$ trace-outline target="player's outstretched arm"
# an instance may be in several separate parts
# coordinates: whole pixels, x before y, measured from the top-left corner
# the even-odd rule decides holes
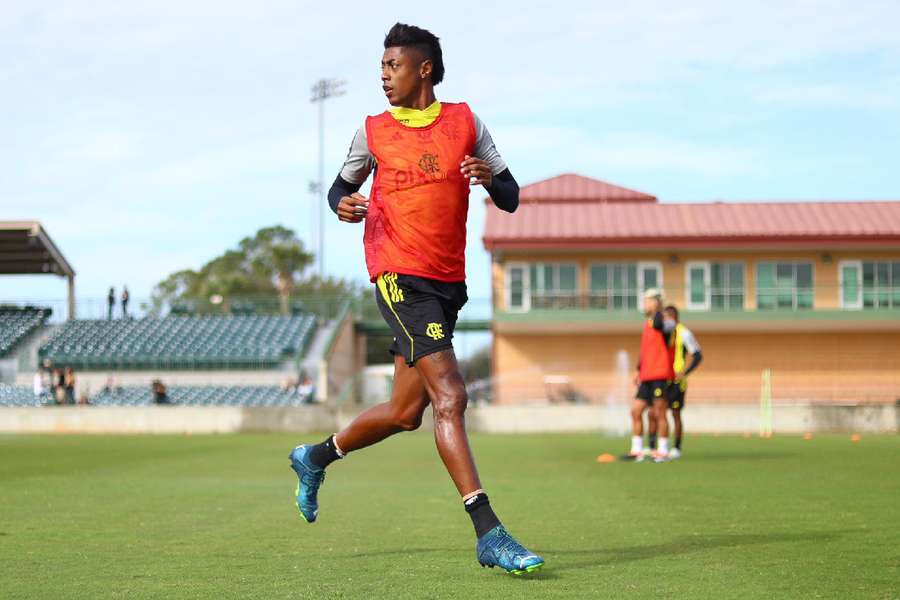
[[[331,187],[328,194],[329,205],[341,221],[351,223],[358,223],[364,219],[368,210],[368,199],[357,192],[362,185],[348,182],[338,175]]]

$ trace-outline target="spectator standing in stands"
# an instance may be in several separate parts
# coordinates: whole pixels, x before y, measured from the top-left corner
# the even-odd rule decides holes
[[[65,376],[63,370],[59,368],[53,370],[52,381],[51,383],[53,396],[57,404],[65,404]]]
[[[115,303],[115,291],[113,287],[110,287],[107,298],[108,308],[108,313],[107,320],[112,320],[113,316],[113,312]]]
[[[65,392],[65,404],[75,405],[75,377],[73,367],[66,367],[63,376],[63,384]]]
[[[158,379],[153,381],[151,387],[153,395],[154,404],[172,404],[172,403],[167,394],[167,387]]]
[[[128,312],[127,312],[130,295],[127,286],[123,286],[123,291],[121,297],[122,315],[123,319],[128,319]]]
[[[47,387],[45,384],[46,378],[43,369],[39,367],[35,373],[33,380],[33,393],[37,402],[43,402],[44,397],[47,392]]]
[[[311,378],[307,375],[304,375],[302,381],[297,387],[297,393],[302,403],[310,403],[314,402],[315,388]]]

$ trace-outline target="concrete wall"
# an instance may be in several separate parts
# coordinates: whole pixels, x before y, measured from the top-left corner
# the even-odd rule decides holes
[[[211,385],[234,386],[248,385],[279,386],[287,378],[296,378],[295,372],[293,368],[286,370],[195,370],[155,371],[151,370],[131,371],[86,371],[76,370],[76,397],[83,393],[90,396],[100,391],[111,377],[117,385],[143,385],[150,389],[151,382],[155,379],[160,379],[167,385],[182,385],[205,386]],[[17,385],[32,386],[33,373],[19,372],[16,381]]]
[[[118,433],[188,434],[263,431],[317,432],[338,430],[355,418],[356,411],[346,410],[338,411],[326,406],[311,406],[283,408],[191,407],[84,407],[0,408],[0,433]],[[584,431],[624,434],[628,431],[629,419],[626,406],[567,405],[563,406],[495,406],[473,407],[466,414],[470,431],[503,433]],[[896,405],[828,406],[805,404],[774,405],[773,414],[775,434],[795,434],[807,432],[898,432],[900,408]],[[688,408],[683,414],[686,432],[737,434],[753,433],[759,431],[759,407],[755,405],[701,405]],[[429,415],[425,420],[425,428],[431,428],[432,421]]]
[[[364,343],[355,331],[353,314],[347,312],[341,322],[337,325],[331,345],[326,351],[326,355],[323,359],[323,363],[327,393],[322,400],[329,400],[341,397],[345,392],[352,385],[364,363],[359,363],[359,346]]]
[[[772,369],[772,397],[776,402],[867,403],[893,403],[900,398],[900,337],[896,331],[885,332],[773,333],[698,333],[704,356],[703,364],[691,377],[688,398],[688,407],[706,403],[752,404],[759,399],[762,370]],[[547,401],[553,390],[548,381],[569,380],[573,389],[590,403],[626,402],[633,392],[631,381],[637,359],[640,338],[639,321],[633,334],[497,334],[494,341],[495,403],[512,404]]]

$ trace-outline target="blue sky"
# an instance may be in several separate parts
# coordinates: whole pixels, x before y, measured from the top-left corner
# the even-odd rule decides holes
[[[321,76],[345,79],[347,94],[327,103],[326,182],[333,180],[353,133],[365,116],[385,109],[378,76],[383,34],[396,19],[430,28],[442,38],[448,75],[436,91],[442,100],[466,100],[487,124],[520,184],[572,171],[653,193],[663,200],[900,199],[897,163],[900,146],[900,5],[896,2],[630,2],[491,2],[454,9],[452,5],[410,5],[397,14],[377,3],[222,2],[6,2],[0,13],[0,219],[40,219],[78,271],[78,296],[102,299],[108,286],[128,284],[135,298],[147,297],[153,285],[174,270],[197,267],[258,228],[280,222],[307,237],[314,208],[307,184],[317,174],[317,108],[309,102],[309,87]],[[329,273],[365,280],[360,228],[328,219],[326,265]],[[488,260],[480,242],[485,210],[478,195],[470,213],[469,284],[472,299],[488,297]],[[0,278],[0,299],[63,298],[66,286],[58,278]]]

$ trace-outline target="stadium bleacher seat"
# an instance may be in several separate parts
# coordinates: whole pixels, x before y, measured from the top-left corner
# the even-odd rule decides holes
[[[303,352],[311,339],[315,328],[315,316],[306,314],[286,316],[175,316],[126,320],[71,320],[40,349],[40,357],[50,359],[55,365],[67,365],[79,369],[189,369],[270,368],[278,365],[280,361]]]
[[[302,399],[295,391],[282,389],[276,386],[168,386],[167,395],[171,403],[184,406],[293,406],[302,404]],[[91,398],[91,404],[97,406],[146,406],[155,403],[150,386],[133,386],[129,385],[102,391]]]
[[[46,321],[52,313],[50,309],[28,307],[24,308],[0,308],[0,357],[6,356],[18,343]]]
[[[36,397],[31,388],[24,386],[19,386],[4,384],[0,384],[0,407],[40,406],[49,402],[51,399],[49,395],[42,397]]]

